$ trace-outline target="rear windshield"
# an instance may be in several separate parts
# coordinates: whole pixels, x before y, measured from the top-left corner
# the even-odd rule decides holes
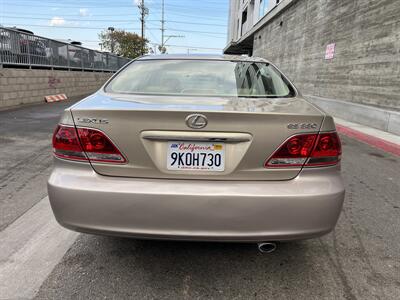
[[[204,60],[147,60],[133,62],[113,79],[106,87],[107,92],[136,94],[153,95],[210,96],[259,97],[290,97],[294,96],[294,90],[284,77],[271,65],[261,62],[208,61]]]

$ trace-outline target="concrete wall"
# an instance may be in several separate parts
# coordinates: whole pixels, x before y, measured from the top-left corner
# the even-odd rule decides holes
[[[291,0],[292,4],[280,14],[254,34],[254,56],[261,56],[272,61],[293,80],[303,94],[324,98],[337,99],[345,101],[391,109],[400,109],[400,0],[365,0],[361,1],[347,0]],[[335,57],[331,60],[324,60],[326,47],[330,43],[336,43]]]
[[[395,134],[400,136],[400,112],[397,111],[381,109],[374,106],[365,105],[333,99],[323,98],[312,96],[308,96],[307,99],[321,108],[325,111],[328,112],[334,116],[339,118],[368,126],[384,131]]]
[[[2,68],[0,71],[0,108],[29,103],[43,102],[46,95],[60,94],[64,93],[69,97],[86,95],[96,91],[113,73],[88,72],[76,71],[44,70],[38,69],[22,69]]]

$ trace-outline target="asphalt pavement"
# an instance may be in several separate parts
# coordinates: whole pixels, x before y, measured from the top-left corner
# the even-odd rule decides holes
[[[69,101],[52,103],[48,104],[38,104],[0,111],[0,215],[0,230],[2,230],[47,195],[46,182],[51,171],[52,159],[51,139],[53,132],[63,110],[78,100],[76,99]]]
[[[21,274],[14,284],[18,291],[15,295],[22,297],[22,291],[33,287],[33,295],[38,299],[281,299],[400,299],[400,158],[353,139],[342,136],[343,148],[343,174],[347,190],[344,208],[335,231],[319,239],[279,244],[277,250],[271,254],[260,254],[254,244],[201,243],[145,241],[71,233],[56,224],[48,208],[45,183],[51,169],[51,135],[62,110],[73,102],[43,104],[0,112],[0,238],[18,247],[11,234],[19,234],[21,227],[33,227],[20,235],[27,239],[35,235],[35,242],[24,244],[24,252],[16,252],[13,261],[5,268],[0,255],[0,275]],[[30,247],[36,247],[35,257],[41,264],[18,264],[24,268],[22,274],[17,272],[13,263],[17,264],[19,260],[28,261]],[[28,279],[22,280],[28,274],[35,274],[31,284]]]

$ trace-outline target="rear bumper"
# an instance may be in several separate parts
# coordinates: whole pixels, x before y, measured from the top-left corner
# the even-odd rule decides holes
[[[56,164],[48,182],[49,197],[53,211],[58,222],[66,228],[84,232],[157,239],[218,241],[240,241],[247,242],[289,240],[312,238],[328,233],[334,228],[342,208],[344,196],[344,188],[338,167],[303,170],[297,178],[287,181],[212,181],[190,180],[172,180],[121,178],[102,176],[94,172],[89,164],[65,162],[56,158]]]

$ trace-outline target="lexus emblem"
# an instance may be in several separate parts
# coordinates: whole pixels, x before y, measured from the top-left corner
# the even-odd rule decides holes
[[[188,116],[187,116],[185,120],[187,126],[194,129],[201,129],[207,126],[208,123],[207,118],[207,117],[201,114],[192,114]]]

